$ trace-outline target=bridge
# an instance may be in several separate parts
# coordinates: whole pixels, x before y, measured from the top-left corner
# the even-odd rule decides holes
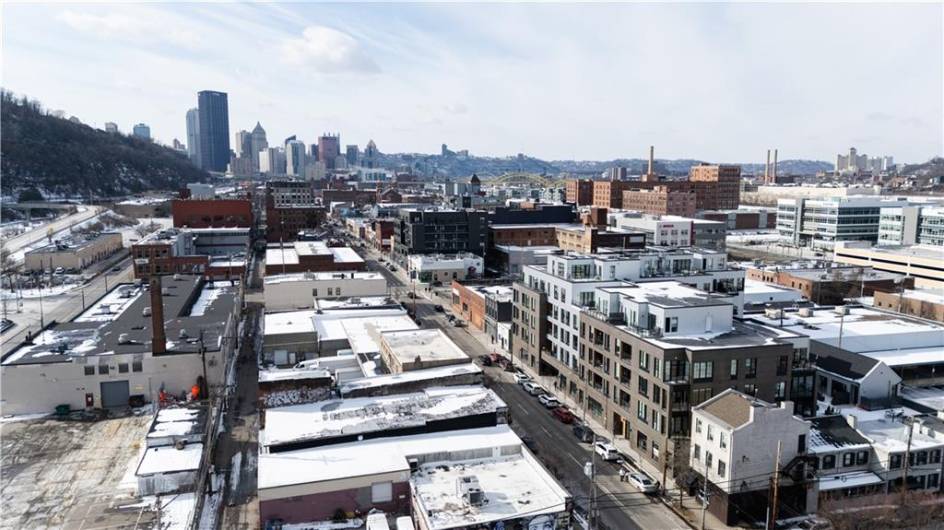
[[[549,177],[540,175],[534,173],[518,172],[510,172],[502,175],[483,179],[483,183],[494,185],[498,184],[515,185],[527,185],[541,187],[553,187],[561,183]]]

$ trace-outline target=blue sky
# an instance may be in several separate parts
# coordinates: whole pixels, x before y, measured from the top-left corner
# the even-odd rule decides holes
[[[942,153],[944,100],[943,7],[939,4],[890,5],[786,4],[689,5],[685,4],[273,4],[6,4],[3,9],[2,85],[97,126],[113,120],[126,132],[136,122],[147,122],[158,140],[185,139],[185,111],[196,104],[196,91],[210,89],[229,92],[231,130],[250,129],[259,119],[273,142],[294,134],[310,143],[322,132],[341,132],[342,142],[363,145],[372,138],[382,151],[437,152],[441,143],[483,155],[531,154],[545,159],[643,157],[652,143],[659,157],[731,161],[761,161],[767,148],[779,148],[781,158],[831,159],[851,145],[870,155],[894,155],[898,161],[922,161]]]

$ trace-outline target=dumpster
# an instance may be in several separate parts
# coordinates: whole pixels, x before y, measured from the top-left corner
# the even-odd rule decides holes
[[[66,404],[60,404],[55,407],[55,414],[58,416],[67,416],[70,412],[70,405]]]

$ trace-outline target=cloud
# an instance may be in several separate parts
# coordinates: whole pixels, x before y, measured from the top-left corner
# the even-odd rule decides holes
[[[378,73],[380,69],[375,62],[366,52],[355,38],[348,34],[329,27],[312,25],[305,28],[300,38],[289,39],[284,42],[282,48],[282,59],[291,64],[307,66],[321,73]]]
[[[120,12],[112,12],[101,14],[97,14],[67,10],[58,14],[56,18],[78,32],[91,34],[101,38],[114,39],[130,42],[146,43],[163,42],[187,48],[194,49],[199,45],[199,37],[196,32],[180,27],[179,21],[169,21],[165,24],[157,20],[161,18],[159,11],[147,14],[139,12],[133,17]]]

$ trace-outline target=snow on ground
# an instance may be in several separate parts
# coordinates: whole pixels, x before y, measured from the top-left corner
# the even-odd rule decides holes
[[[52,415],[48,413],[37,413],[35,414],[29,414],[17,415],[5,416],[0,419],[0,423],[4,423],[35,420],[45,418]]]
[[[196,504],[196,496],[192,493],[181,493],[159,497],[160,521],[159,530],[186,530],[190,528],[189,523]]]
[[[222,483],[222,477],[218,474],[213,474],[211,477],[213,493],[205,495],[198,528],[203,529],[216,528],[219,509],[222,498],[222,491],[220,491]]]
[[[137,489],[138,485],[137,481],[136,472],[138,466],[147,448],[143,442],[137,454],[128,461],[124,474],[118,485],[119,492],[124,493],[129,493],[133,495],[137,494]]]
[[[19,290],[20,297],[27,299],[32,299],[41,297],[52,297],[65,294],[80,286],[78,284],[65,284],[48,287],[44,287],[40,289],[35,288],[23,289]],[[17,294],[5,290],[0,296],[5,299],[12,299],[17,298]]]
[[[364,522],[362,519],[356,518],[338,522],[330,521],[321,521],[287,524],[282,525],[282,530],[341,530],[362,528]]]
[[[237,491],[241,474],[240,473],[240,468],[242,461],[242,452],[237,452],[232,456],[229,477],[229,488],[231,497],[235,496]]]

